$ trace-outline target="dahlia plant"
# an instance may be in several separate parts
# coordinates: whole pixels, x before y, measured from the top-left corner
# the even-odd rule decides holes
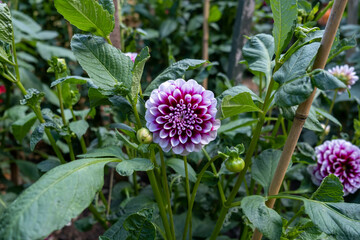
[[[6,4],[0,4],[0,77],[13,91],[22,106],[7,110],[1,123],[2,129],[10,129],[11,139],[35,156],[41,173],[36,181],[25,184],[26,188],[9,204],[0,196],[0,239],[44,239],[67,224],[80,227],[95,220],[102,230],[99,240],[114,239],[261,239],[262,235],[269,239],[358,239],[360,235],[359,210],[360,164],[360,151],[354,140],[360,135],[359,120],[354,121],[355,133],[344,124],[342,131],[349,133],[337,134],[342,123],[331,115],[337,92],[356,84],[357,77],[352,67],[340,67],[328,71],[324,70],[327,58],[334,59],[350,41],[334,38],[347,1],[334,0],[320,12],[305,1],[289,0],[270,0],[274,21],[273,35],[261,33],[249,37],[242,51],[244,64],[257,81],[253,90],[241,84],[233,86],[231,79],[216,83],[212,75],[207,75],[213,66],[207,60],[185,59],[173,63],[155,78],[150,75],[158,70],[146,62],[150,59],[150,48],[146,46],[135,53],[124,53],[112,45],[110,33],[114,31],[115,19],[111,1],[81,0],[54,0],[56,10],[83,33],[72,36],[70,58],[76,59],[83,70],[82,76],[72,76],[75,63],[55,56],[49,56],[47,73],[54,79],[49,86],[39,89],[25,81],[21,69],[24,64],[18,60],[17,50],[25,44],[15,41],[14,35],[27,29],[16,26],[20,20],[15,18],[20,12],[11,12]],[[324,32],[313,25],[331,8],[335,10]],[[165,43],[166,27],[175,26],[169,18],[161,27],[159,41]],[[326,98],[329,93],[336,95],[327,111]],[[6,159],[20,148],[16,147],[5,152]],[[211,91],[201,85],[206,75]],[[9,159],[2,164],[16,164],[21,160]],[[52,147],[43,152],[39,150],[47,144]],[[328,118],[334,123],[330,131]],[[142,46],[147,41],[139,41],[137,46]],[[7,143],[3,140],[0,154]],[[188,18],[177,17],[185,23]],[[275,199],[286,199],[275,204]],[[339,139],[325,141],[326,137]],[[301,135],[303,126],[308,130]],[[335,50],[330,51],[335,40]],[[316,94],[318,88],[322,94]]]

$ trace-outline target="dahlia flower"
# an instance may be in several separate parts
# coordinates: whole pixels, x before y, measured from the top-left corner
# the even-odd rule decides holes
[[[309,166],[309,171],[312,176],[312,180],[316,185],[320,185],[321,181],[328,175],[333,174],[338,177],[343,185],[344,189],[344,195],[356,192],[360,187],[360,149],[356,146],[344,140],[339,140],[326,141],[321,145],[315,148],[315,152],[317,160],[317,165]]]
[[[170,80],[161,84],[158,89],[153,90],[145,105],[147,109],[145,116],[147,128],[153,133],[153,141],[159,144],[162,149],[167,152],[172,148],[173,152],[176,154],[186,155],[194,151],[200,151],[202,147],[216,138],[217,130],[220,126],[220,120],[215,119],[217,102],[212,92],[205,89],[194,80],[185,81],[181,78],[176,80]]]
[[[353,67],[349,67],[348,65],[344,65],[342,66],[337,66],[329,70],[328,71],[333,75],[339,79],[344,83],[346,84],[348,88],[352,88],[350,87],[355,84],[355,82],[359,79]],[[342,89],[338,92],[343,92],[347,89]]]
[[[135,60],[138,54],[136,53],[129,52],[124,54],[129,57],[130,57],[130,58],[134,63],[135,61]]]

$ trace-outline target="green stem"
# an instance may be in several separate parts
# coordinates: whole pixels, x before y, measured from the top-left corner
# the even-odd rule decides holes
[[[57,92],[59,101],[61,115],[63,123],[64,126],[68,126],[68,124],[65,115],[63,102],[62,93],[62,89],[60,85],[57,85],[56,88],[57,88]],[[71,161],[73,161],[75,160],[75,156],[73,148],[71,139],[71,135],[66,137],[65,138],[65,139],[69,148],[70,157]],[[58,79],[57,73],[55,71],[56,79]],[[70,134],[71,134],[70,130],[69,133]]]
[[[284,227],[285,227],[286,230],[294,220],[298,217],[302,215],[305,209],[303,205],[296,214],[288,221]]]
[[[226,199],[224,192],[223,187],[220,181],[218,181],[217,185],[218,187],[220,196],[223,204],[225,203]],[[205,149],[206,148],[202,148],[202,150],[204,154],[208,161],[212,160],[211,159],[210,155],[208,153]],[[218,173],[215,167],[214,163],[211,163],[211,167],[213,172],[215,176],[218,176]]]
[[[252,137],[249,148],[247,151],[245,158],[245,166],[243,170],[239,174],[236,181],[234,186],[227,200],[221,209],[215,226],[211,236],[209,240],[216,240],[217,237],[221,229],[226,216],[228,210],[227,206],[231,205],[232,202],[236,196],[245,176],[247,170],[251,163],[251,159],[256,149],[258,140],[259,140],[262,128],[265,121],[265,116],[268,109],[271,103],[271,95],[274,84],[274,81],[272,77],[269,85],[264,102],[262,110],[263,110],[263,114],[261,114],[258,122]],[[275,65],[274,73],[280,68],[280,64]]]
[[[106,219],[103,219],[101,215],[97,210],[91,203],[88,207],[89,211],[93,214],[94,218],[103,226],[103,228],[107,230],[109,228],[105,220]]]
[[[186,238],[187,233],[187,229],[190,223],[192,215],[192,210],[194,203],[197,191],[200,184],[202,178],[205,172],[214,161],[220,158],[219,154],[218,156],[216,156],[206,163],[197,177],[197,181],[195,183],[191,196],[190,203],[189,205],[184,228],[183,237],[182,239],[185,240]]]
[[[166,212],[162,198],[160,193],[155,175],[153,170],[147,171],[147,173],[150,183],[152,187],[155,198],[159,208],[160,214],[164,227],[166,235],[166,236],[168,240],[173,239],[172,236],[168,220]]]
[[[262,85],[263,81],[263,74],[261,71],[259,74],[259,97],[262,98],[262,92],[263,86],[262,88],[263,83]]]
[[[185,175],[185,179],[186,193],[188,204],[188,210],[189,212],[190,200],[191,202],[190,197],[191,197],[190,192],[189,178],[188,174],[187,157],[188,156],[185,156],[183,157],[184,161]],[[191,220],[190,218],[189,227],[189,239],[192,239],[192,225]],[[185,234],[186,236],[186,233]]]
[[[164,155],[162,150],[159,146],[159,152],[161,161],[161,165],[162,181],[164,185],[164,187],[167,203],[168,206],[167,207],[169,215],[171,232],[172,232],[173,239],[175,239],[175,232],[173,216],[171,202],[171,198],[169,190],[168,182],[167,178],[165,161],[164,159]]]
[[[62,164],[66,163],[65,159],[63,158],[62,154],[56,144],[56,142],[51,133],[49,129],[45,127],[45,132],[52,146],[52,147],[56,154]],[[39,107],[36,107],[32,108],[35,114],[40,122],[41,123],[45,123],[45,121],[42,115],[41,111]],[[16,84],[20,83],[20,84],[22,83],[18,82]]]
[[[110,37],[111,36],[109,36],[105,37],[105,38],[108,44],[112,45],[112,43]]]
[[[324,130],[320,138],[319,144],[320,143],[322,143],[325,139],[325,138],[327,135],[326,129],[329,123],[329,118],[327,118],[325,123]],[[328,113],[331,114],[334,107],[336,98],[337,96],[338,90],[335,90],[334,95],[332,99],[332,100]]]
[[[102,191],[99,191],[99,195],[101,200],[103,203],[106,209],[108,209],[108,204],[106,199]]]
[[[136,103],[131,104],[133,105],[133,108],[136,121],[136,130],[140,129],[141,127],[141,123],[139,115],[137,110]]]
[[[318,14],[314,20],[314,22],[317,22],[327,11],[329,9],[333,6],[334,2],[334,0],[330,1],[326,7]]]
[[[274,126],[271,136],[274,138],[275,138],[281,123],[283,117],[281,116],[283,115],[279,115]]]

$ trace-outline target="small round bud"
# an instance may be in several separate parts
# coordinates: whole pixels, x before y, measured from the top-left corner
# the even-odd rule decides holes
[[[146,128],[142,128],[137,131],[137,138],[140,143],[147,144],[151,143],[153,139],[152,136],[152,135],[148,129]]]
[[[245,165],[245,163],[243,159],[239,157],[235,158],[230,157],[230,158],[226,160],[225,165],[228,171],[229,170],[231,172],[237,173],[242,171],[244,169]]]

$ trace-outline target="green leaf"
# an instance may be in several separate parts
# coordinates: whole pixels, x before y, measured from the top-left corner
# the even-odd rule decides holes
[[[274,39],[271,35],[265,34],[257,34],[249,39],[245,45],[242,50],[244,58],[248,64],[249,67],[252,71],[264,73],[268,81],[272,75],[272,60],[274,53]]]
[[[172,158],[167,160],[166,161],[166,165],[171,168],[177,173],[183,177],[185,178],[184,160],[176,158]],[[197,179],[196,174],[192,167],[189,163],[187,163],[189,178],[190,181],[192,182],[196,182]]]
[[[336,124],[336,125],[340,127],[340,129],[342,128],[342,124],[333,116],[326,111],[322,109],[314,107],[313,105],[312,108],[314,108],[315,112],[320,115],[328,119],[332,122]]]
[[[118,164],[117,163],[116,170],[121,176],[128,176],[132,175],[134,171],[148,171],[153,169],[154,168],[154,164],[148,159],[144,158],[133,158],[135,159],[125,160],[124,160]]]
[[[12,127],[12,132],[17,141],[21,142],[30,130],[31,126],[32,127],[36,120],[37,119],[34,113],[30,113],[23,118],[21,118],[14,122],[11,127]]]
[[[230,95],[230,96],[234,97],[239,94],[245,92],[249,93],[250,94],[253,101],[257,101],[263,103],[263,100],[251,90],[247,87],[243,85],[238,85],[234,87],[232,87],[224,91],[218,98],[220,100],[221,100],[226,96]]]
[[[45,129],[45,125],[41,124],[38,126],[37,126],[31,135],[30,142],[30,147],[31,151],[33,151],[38,142],[42,140]]]
[[[264,187],[264,191],[266,195],[268,194],[268,190],[271,182],[275,173],[282,151],[273,149],[267,149],[254,159],[253,159],[251,175],[254,180],[255,180]]]
[[[136,57],[134,65],[134,68],[132,72],[132,82],[130,94],[132,100],[133,98],[134,102],[137,102],[138,93],[139,93],[141,86],[141,79],[146,61],[150,58],[149,49],[150,48],[147,47],[143,48],[139,55]]]
[[[261,112],[261,109],[256,106],[253,101],[250,94],[247,92],[243,92],[233,97],[231,96],[226,96],[223,100],[221,104],[222,117],[225,118],[237,115],[241,113],[248,112]]]
[[[315,42],[314,43],[308,44],[302,47],[295,52],[280,68],[273,76],[274,80],[280,84],[285,83],[302,76],[305,74],[308,67],[317,53],[319,47],[321,43]]]
[[[58,12],[66,19],[72,24],[81,30],[89,32],[99,36],[106,37],[111,33],[114,27],[114,21],[113,16],[100,5],[97,1],[93,0],[55,0],[55,6]]]
[[[342,52],[355,47],[357,46],[356,37],[354,34],[351,38],[345,38],[341,40],[338,44],[334,44],[334,45],[331,50],[328,58],[327,62],[330,62],[331,60]]]
[[[282,231],[282,219],[280,215],[275,211],[273,209],[269,208],[265,205],[265,198],[261,196],[253,195],[255,196],[248,196],[244,198],[241,202],[241,206],[242,210],[246,216],[254,226],[268,238],[271,240],[276,240],[280,239]]]
[[[41,31],[41,26],[29,16],[19,11],[14,10],[10,13],[12,13],[12,16],[14,28],[17,28],[23,32],[26,33],[32,37],[34,37],[38,34],[37,33]]]
[[[15,64],[11,61],[13,60],[9,60],[9,58],[8,54],[4,49],[4,48],[0,46],[0,62],[2,62],[13,65]]]
[[[1,40],[10,44],[12,43],[13,36],[12,38],[13,31],[12,26],[11,14],[9,9],[6,3],[0,3],[0,40]]]
[[[333,90],[341,88],[347,88],[346,84],[345,84],[339,79],[327,71],[320,69],[316,69],[318,70],[313,71],[312,78],[311,77],[314,86],[315,86],[322,90]]]
[[[61,163],[58,159],[49,158],[51,159],[48,159],[37,164],[37,167],[40,171],[45,172],[46,172],[62,164]]]
[[[44,93],[39,91],[39,90],[32,88],[31,88],[27,90],[27,94],[24,97],[24,99],[20,100],[20,104],[23,105],[27,105],[31,107],[35,107],[39,105],[40,105],[41,102],[44,96]]]
[[[323,202],[344,202],[343,197],[344,193],[343,190],[343,186],[339,179],[339,178],[332,174],[330,174],[330,175],[324,178],[319,187],[316,191],[312,196],[311,199],[317,200]]]
[[[317,118],[317,116],[313,106],[310,109],[309,115],[308,116],[305,122],[304,127],[310,130],[319,132],[323,132],[324,130],[321,124]],[[293,121],[297,107],[298,106],[293,106],[291,107],[284,107],[280,108],[284,117],[289,120],[292,121]]]
[[[73,61],[76,61],[76,59],[72,51],[70,50],[65,48],[54,46],[53,46],[39,42],[37,42],[36,45],[37,50],[40,55],[44,60],[48,60],[52,58],[53,57],[65,57]]]
[[[87,35],[83,35],[75,34],[71,42],[71,47],[79,63],[88,74],[96,86],[105,90],[112,90],[116,91],[117,88],[122,86],[129,90],[130,90],[132,77],[131,70],[133,67],[133,63],[130,58],[125,55],[119,50],[105,42],[103,38]]]
[[[162,39],[168,36],[175,31],[178,25],[177,21],[171,18],[169,18],[167,19],[161,23],[159,31],[159,35],[161,39]]]
[[[77,120],[79,121],[74,121],[69,124],[69,126],[70,130],[76,134],[79,139],[84,135],[89,127],[89,124],[84,120]]]
[[[292,37],[295,26],[297,19],[297,5],[296,0],[270,0],[272,12],[273,12],[274,24],[273,33],[275,44],[275,53],[277,58],[279,58],[282,51],[286,48],[290,41]]]
[[[21,174],[26,177],[33,181],[37,180],[40,176],[38,169],[36,164],[32,162],[23,160],[16,160],[14,161],[19,168]]]
[[[76,157],[83,158],[100,158],[109,157],[113,157],[121,159],[124,159],[124,155],[120,147],[118,146],[111,146],[104,148],[100,148],[94,149],[84,154],[79,155]]]
[[[360,235],[360,216],[359,211],[360,205],[352,203],[331,203],[314,201],[305,199],[304,201],[305,211],[309,216],[315,225],[325,233],[334,237],[337,239],[346,240],[352,240],[357,239]]]
[[[297,105],[303,102],[310,96],[313,91],[313,87],[311,83],[311,80],[309,76],[306,76],[302,77],[286,83],[279,87],[275,94],[275,101],[278,106],[287,107]]]
[[[44,175],[36,182],[24,191],[2,214],[0,218],[0,239],[44,239],[55,230],[61,229],[65,225],[70,222],[72,218],[77,217],[92,201],[95,195],[103,186],[104,165],[109,162],[117,160],[115,159],[82,159],[59,166],[51,170]]]
[[[209,23],[214,22],[216,22],[220,20],[222,15],[221,11],[220,11],[218,6],[216,5],[212,5],[210,9],[210,11],[208,21]]]
[[[297,145],[297,147],[301,154],[303,154],[305,156],[312,158],[315,154],[315,152],[313,148],[306,142],[298,142]]]
[[[91,80],[91,79],[78,76],[70,76],[62,78],[56,80],[51,83],[51,88],[58,85],[59,84],[67,83],[72,84],[80,84],[80,85],[88,83],[93,84]]]
[[[133,214],[129,216],[128,216],[124,222],[123,225],[125,229],[126,230],[130,233],[126,239],[129,240],[150,240],[155,239],[156,235],[156,230],[154,224],[146,218],[146,217],[139,214]]]
[[[113,0],[99,0],[99,4],[101,4],[105,10],[106,10],[112,15],[114,14],[115,10],[115,8]]]
[[[176,62],[171,65],[155,78],[149,85],[146,89],[144,93],[145,96],[149,96],[152,91],[160,86],[160,84],[168,80],[175,80],[179,78],[182,78],[185,73],[188,69],[193,69],[197,68],[201,66],[208,61],[204,60],[188,59],[185,59],[180,61]]]

